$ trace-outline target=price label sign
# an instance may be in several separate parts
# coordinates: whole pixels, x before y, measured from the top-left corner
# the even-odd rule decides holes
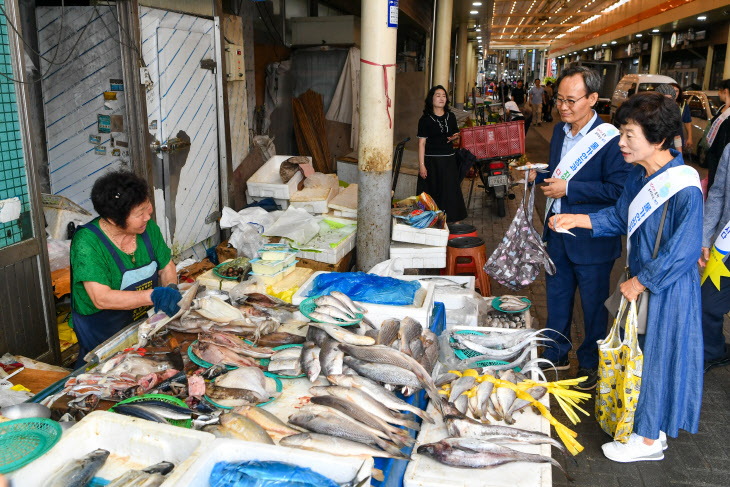
[[[398,0],[388,0],[388,27],[397,28],[398,26]]]

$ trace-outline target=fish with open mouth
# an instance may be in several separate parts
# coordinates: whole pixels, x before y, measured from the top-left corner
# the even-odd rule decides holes
[[[98,449],[93,451],[81,458],[69,462],[44,483],[44,487],[83,487],[87,486],[94,476],[104,465],[110,454],[108,450]]]
[[[309,326],[321,329],[327,333],[331,337],[341,343],[356,345],[373,345],[376,341],[372,338],[367,336],[354,334],[343,327],[326,323],[309,322]]]
[[[550,457],[541,455],[524,453],[487,441],[470,438],[448,438],[436,443],[432,443],[419,446],[417,450],[419,454],[427,455],[448,466],[487,469],[514,462],[548,463],[560,469],[570,481],[574,479],[566,472],[560,463]]]

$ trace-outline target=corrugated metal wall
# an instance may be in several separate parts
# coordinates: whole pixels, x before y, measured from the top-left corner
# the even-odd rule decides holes
[[[112,9],[105,7],[64,7],[62,32],[62,9],[58,7],[38,7],[36,13],[40,53],[46,58],[58,63],[65,60],[73,48],[73,53],[66,63],[58,66],[41,59],[41,73],[49,72],[42,86],[52,193],[67,197],[91,212],[90,191],[94,181],[105,172],[126,166],[129,160],[125,134],[121,132],[125,110],[122,77],[121,55],[118,38],[118,27]],[[56,49],[60,38],[60,48],[56,56]]]

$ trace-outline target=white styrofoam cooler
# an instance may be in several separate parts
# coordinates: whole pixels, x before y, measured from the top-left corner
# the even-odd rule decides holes
[[[437,442],[449,436],[442,418],[434,409],[433,403],[429,403],[428,409],[436,424],[424,423],[420,432],[413,450],[412,458],[406,470],[403,480],[403,487],[441,487],[445,485],[467,487],[544,487],[552,485],[552,468],[549,463],[541,464],[516,462],[485,470],[449,467],[429,457],[417,453],[418,446],[428,443]],[[550,422],[529,407],[514,416],[515,422],[514,427],[550,435]],[[527,453],[538,454],[550,457],[552,446],[546,445],[515,444],[508,447]],[[512,333],[519,330],[477,327],[457,327],[462,330],[486,331],[504,333]],[[434,369],[432,376],[436,377],[446,370],[439,361]],[[539,401],[549,408],[549,395],[547,394]],[[537,346],[531,345],[531,358],[537,358]],[[491,418],[493,425],[508,426],[502,421],[495,421]]]
[[[406,317],[410,317],[416,320],[425,326],[429,323],[433,309],[433,302],[434,288],[433,283],[421,282],[421,289],[416,292],[414,304],[406,306],[383,305],[370,303],[362,303],[367,310],[364,316],[374,323],[376,327],[380,327],[383,321],[389,318],[403,319]],[[305,300],[313,286],[314,280],[318,275],[329,273],[325,271],[318,271],[313,274],[299,289],[292,297],[292,303],[298,305]],[[406,280],[418,280],[419,276],[401,276],[397,279]]]
[[[104,479],[111,480],[132,469],[141,469],[163,461],[168,461],[176,464],[171,476],[177,471],[183,472],[195,463],[203,452],[207,450],[215,438],[212,434],[149,421],[104,411],[96,411],[91,413],[68,431],[55,446],[40,458],[21,469],[12,473],[10,477],[16,487],[44,485],[51,476],[71,461],[78,459],[95,450],[101,448],[110,452],[110,456],[96,476]],[[164,486],[172,486],[177,484],[166,479]]]
[[[405,224],[398,223],[397,219],[393,218],[392,227],[392,240],[400,242],[412,243],[431,246],[446,247],[448,242],[449,232],[447,223],[444,229],[428,228],[419,229]]]
[[[251,196],[247,190],[246,192],[246,200],[247,204],[256,203],[268,197],[269,196]],[[287,209],[290,203],[289,199],[281,198],[273,198],[274,202],[283,210]]]
[[[441,247],[400,242],[392,241],[390,248],[390,259],[399,258],[404,268],[446,268],[446,247]]]
[[[328,203],[335,197],[339,189],[336,187],[332,187],[326,199],[309,201],[290,201],[291,206],[304,209],[311,214],[323,214],[329,211]]]
[[[278,461],[309,468],[314,471],[340,484],[344,484],[351,481],[357,476],[359,477],[352,485],[356,485],[371,474],[373,463],[372,457],[365,460],[361,457],[342,457],[321,453],[272,445],[228,439],[216,439],[190,468],[178,472],[174,471],[170,473],[164,485],[187,486],[193,486],[197,487],[209,485],[209,478],[215,464],[220,461],[233,462],[258,460],[259,461]],[[369,479],[363,485],[370,485]],[[361,469],[364,461],[366,465]]]
[[[248,179],[247,183],[248,194],[252,197],[269,197],[283,199],[289,199],[291,195],[297,190],[298,184],[303,180],[303,174],[299,171],[285,184],[280,176],[279,171],[282,162],[293,156],[279,155],[272,157],[262,166]],[[310,163],[312,162],[311,156],[309,159]]]
[[[322,248],[319,252],[301,251],[297,252],[297,257],[316,261],[329,264],[336,264],[348,253],[354,249],[356,242],[357,230],[351,234],[335,248]]]

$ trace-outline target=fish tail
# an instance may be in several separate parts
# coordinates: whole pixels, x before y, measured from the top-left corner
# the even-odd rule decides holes
[[[413,430],[420,431],[420,424],[417,422],[413,420],[405,420],[400,424],[405,427]]]
[[[377,437],[373,437],[375,441],[378,446],[389,454],[393,456],[393,458],[404,459],[410,458],[402,452],[397,446],[382,439]]]
[[[425,411],[415,407],[410,411],[414,414],[418,416],[424,421],[429,422],[427,423],[433,424],[435,423],[434,419]]]
[[[564,468],[558,461],[550,457],[543,457],[544,459],[549,460],[550,463],[554,466],[558,468],[566,477],[571,483],[575,480]]]

